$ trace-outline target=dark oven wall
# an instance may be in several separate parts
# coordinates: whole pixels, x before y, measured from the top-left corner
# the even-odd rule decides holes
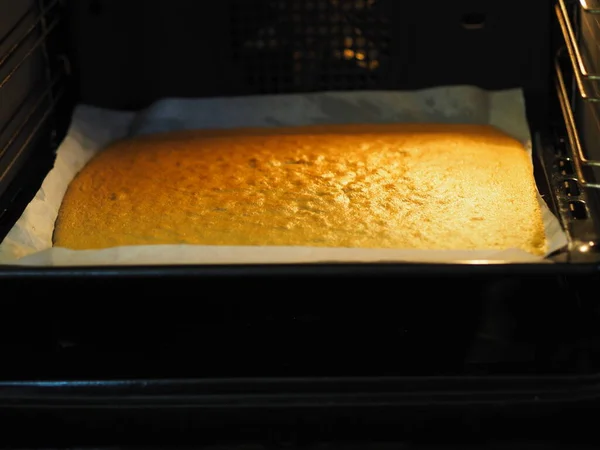
[[[224,96],[328,90],[381,89],[415,89],[439,85],[469,84],[491,89],[524,87],[530,104],[530,121],[544,123],[537,113],[546,111],[550,82],[550,31],[552,2],[547,0],[506,0],[502,1],[458,0],[401,1],[397,0],[221,0],[214,2],[191,0],[72,0],[69,5],[73,37],[73,63],[80,76],[81,102],[110,108],[139,109],[162,97]]]

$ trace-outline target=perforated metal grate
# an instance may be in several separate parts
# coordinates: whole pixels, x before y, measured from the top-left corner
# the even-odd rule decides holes
[[[366,89],[379,85],[379,79],[388,67],[390,44],[389,22],[379,11],[379,0],[232,0],[231,28],[235,59],[247,76],[247,81],[261,92],[296,92],[325,89],[346,90]]]

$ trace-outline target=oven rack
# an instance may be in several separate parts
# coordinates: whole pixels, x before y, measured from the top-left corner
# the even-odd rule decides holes
[[[584,53],[577,42],[577,35],[568,11],[566,0],[559,0],[555,6],[555,11],[568,53],[578,91],[583,99],[592,102],[600,102],[600,92],[589,82],[600,81],[600,73],[593,70],[589,67],[589,58],[584,57]],[[596,0],[578,0],[578,6],[577,10],[579,14],[584,16],[583,22],[589,25],[589,16],[600,16],[600,3]]]
[[[599,124],[597,108],[600,101],[600,94],[591,86],[600,81],[600,75],[591,70],[578,43],[576,30],[568,10],[567,0],[557,0],[554,9],[564,43],[555,55],[554,64],[556,89],[563,120],[566,137],[555,145],[561,146],[559,159],[555,164],[554,172],[551,176],[557,199],[557,210],[569,238],[569,256],[572,261],[597,262],[600,251],[600,191],[600,184],[593,171],[600,167],[600,159],[591,157],[582,132],[584,128],[579,119],[582,109]],[[596,0],[577,0],[574,4],[576,13],[600,18],[600,3]]]
[[[52,164],[53,154],[62,139],[58,134],[56,119],[60,115],[59,108],[67,92],[65,80],[70,71],[70,65],[65,55],[59,55],[51,58],[51,47],[52,40],[60,30],[62,4],[60,0],[33,0],[4,38],[0,42],[7,49],[0,56],[0,99],[6,116],[0,119],[0,195],[0,239],[4,238],[30,199],[32,193],[22,185],[16,186],[13,182],[21,170],[34,171],[34,166],[23,167],[27,154],[32,154],[37,146],[48,149],[42,155],[36,154],[37,163],[41,164],[45,157],[45,163]],[[40,68],[44,68],[38,76],[29,75]],[[35,185],[33,173],[28,173]]]
[[[573,110],[573,105],[569,98],[564,72],[561,62],[565,49],[572,67],[574,79],[580,99],[592,103],[600,103],[600,94],[591,93],[590,81],[600,80],[600,74],[589,70],[588,66],[583,57],[577,41],[574,29],[569,16],[565,0],[558,0],[555,11],[566,45],[558,51],[555,62],[558,93],[560,102],[568,133],[571,146],[574,151],[574,161],[580,182],[583,186],[594,189],[600,189],[600,183],[588,180],[584,173],[583,166],[593,166],[600,167],[600,160],[588,158],[583,148]],[[585,14],[594,14],[600,16],[600,4],[596,6],[595,0],[579,0],[580,9]],[[599,114],[593,109],[596,116]]]

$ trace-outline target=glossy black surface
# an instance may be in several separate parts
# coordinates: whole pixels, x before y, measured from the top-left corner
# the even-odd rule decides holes
[[[304,278],[297,274],[287,277],[239,277],[235,283],[225,283],[219,279],[185,277],[152,292],[145,277],[120,285],[119,278],[97,277],[104,291],[87,278],[70,278],[69,289],[52,301],[27,295],[6,301],[0,323],[0,356],[3,362],[2,380],[43,380],[302,377],[508,375],[586,375],[598,371],[598,309],[589,293],[597,283],[588,277],[563,278],[536,276],[504,277],[464,275],[439,278],[355,277]]]
[[[297,445],[283,443],[277,444],[260,443],[241,445],[222,445],[178,447],[170,447],[174,450],[251,450],[271,449],[276,450],[280,449],[309,450],[335,450],[339,449],[350,450],[396,450],[400,448],[404,450],[456,450],[460,449],[467,450],[513,450],[517,448],[524,450],[557,450],[561,449],[586,450],[596,448],[594,443],[585,444],[581,443],[569,444],[564,442],[538,439],[526,439],[504,440],[500,439],[485,443],[476,439],[472,441],[467,439],[462,441],[454,439],[444,444],[440,442],[434,443],[414,442],[408,441],[400,442],[346,442],[342,441],[336,442],[323,442],[311,444]],[[134,446],[126,447],[114,447],[100,448],[96,450],[158,450],[158,448],[149,446],[138,447]],[[86,447],[73,450],[86,450]]]

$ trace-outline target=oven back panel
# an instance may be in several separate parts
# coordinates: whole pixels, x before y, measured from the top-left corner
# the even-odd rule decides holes
[[[547,0],[507,0],[502,2],[473,0],[412,2],[393,0],[224,0],[207,4],[194,0],[146,0],[142,9],[138,0],[78,0],[70,3],[75,65],[80,76],[81,102],[109,108],[139,109],[162,97],[192,97],[227,96],[336,90],[416,89],[440,85],[469,84],[491,89],[524,87],[529,95],[537,95],[539,110],[545,112],[551,78],[550,47],[551,2]]]

